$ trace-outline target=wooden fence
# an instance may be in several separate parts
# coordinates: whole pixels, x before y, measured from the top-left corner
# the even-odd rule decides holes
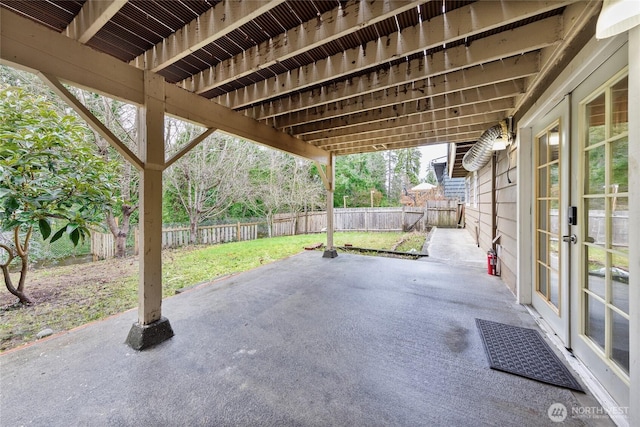
[[[258,223],[239,223],[211,226],[202,226],[198,228],[198,243],[203,244],[214,244],[235,241],[253,240],[257,238]],[[190,240],[191,233],[189,228],[171,228],[162,230],[162,244],[163,248],[173,248],[188,245]]]
[[[109,259],[114,257],[116,252],[115,247],[115,240],[113,234],[109,233],[100,233],[96,231],[91,231],[91,253],[93,256],[94,261],[100,259]]]
[[[203,244],[213,244],[233,241],[252,240],[257,239],[258,231],[258,223],[238,223],[212,226],[202,226],[198,228],[198,243]],[[108,259],[115,257],[115,242],[112,234],[106,234],[93,232],[91,236],[91,252],[95,259]],[[162,248],[174,248],[184,246],[190,244],[190,228],[171,228],[163,229],[162,234]],[[134,252],[138,254],[138,242],[139,236],[138,229],[134,229]]]
[[[437,200],[428,202],[426,207],[355,208],[334,208],[334,230],[339,231],[426,231],[428,226],[449,227],[456,227],[458,220],[458,202],[454,200]],[[272,236],[278,236],[321,232],[326,230],[326,211],[315,212],[287,213],[275,215],[272,226]]]
[[[435,226],[443,228],[453,228],[457,227],[463,204],[461,204],[456,200],[444,199],[446,200],[428,200],[426,208],[426,223],[432,226]]]
[[[458,203],[454,200],[428,201],[427,207],[353,208],[334,208],[334,226],[336,231],[426,231],[429,226],[448,227],[456,227],[458,219]],[[326,232],[326,212],[320,212],[303,212],[295,214],[288,213],[275,215],[272,226],[272,236],[278,236]],[[258,223],[238,223],[232,224],[198,227],[198,244],[212,244],[236,241],[258,239]],[[91,242],[91,251],[95,258],[106,259],[115,256],[114,240],[112,235],[93,232]],[[190,241],[190,229],[186,227],[162,229],[162,248],[173,248],[188,245]],[[134,232],[134,247],[137,254],[138,242],[137,228]]]

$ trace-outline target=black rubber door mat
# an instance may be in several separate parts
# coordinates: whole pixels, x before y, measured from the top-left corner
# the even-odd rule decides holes
[[[577,391],[584,392],[582,388],[562,362],[555,354],[544,340],[538,331],[534,330],[476,318],[476,323],[480,333],[491,368]]]

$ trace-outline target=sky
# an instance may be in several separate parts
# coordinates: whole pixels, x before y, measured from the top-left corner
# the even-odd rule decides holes
[[[422,154],[421,161],[420,179],[426,177],[426,173],[428,168],[431,161],[447,155],[447,144],[439,144],[433,145],[419,147]],[[444,161],[447,159],[443,158],[438,161]]]

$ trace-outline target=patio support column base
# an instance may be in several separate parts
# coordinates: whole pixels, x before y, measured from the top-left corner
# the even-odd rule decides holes
[[[334,206],[335,168],[335,154],[330,154],[329,162],[326,166],[326,180],[325,184],[326,190],[326,201],[327,205],[326,209],[327,213],[327,247],[323,254],[323,258],[336,258],[338,254],[334,246]]]
[[[139,323],[134,323],[129,332],[126,342],[132,349],[140,351],[147,349],[163,342],[175,336],[168,319],[162,316],[159,320],[147,325],[142,325]]]
[[[326,249],[323,254],[323,258],[336,258],[338,255],[337,250],[334,248],[329,248],[331,249]]]

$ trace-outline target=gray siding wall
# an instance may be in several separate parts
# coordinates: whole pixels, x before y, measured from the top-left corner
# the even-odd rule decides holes
[[[478,181],[478,199],[477,208],[472,202],[465,207],[465,221],[466,227],[474,240],[478,239],[481,249],[487,251],[491,248],[494,236],[492,228],[493,222],[491,215],[495,215],[496,235],[501,235],[497,246],[500,262],[500,272],[502,279],[509,288],[515,293],[517,280],[516,276],[517,266],[516,254],[517,250],[516,230],[517,218],[516,204],[517,198],[516,173],[516,160],[517,151],[510,148],[498,153],[495,165],[495,204],[495,213],[492,204],[492,188],[493,161],[490,162],[477,173]]]
[[[491,218],[492,212],[492,161],[477,172],[477,205],[475,207],[472,199],[469,205],[465,206],[465,227],[473,237],[474,241],[479,242],[480,247],[484,250],[488,250],[491,246],[492,236],[492,222]]]
[[[496,167],[496,196],[497,234],[501,236],[498,242],[499,246],[498,250],[500,262],[500,270],[501,278],[514,294],[516,293],[517,275],[517,260],[516,256],[517,250],[517,185],[516,178],[517,150],[513,150],[511,146],[507,150],[500,152]]]

